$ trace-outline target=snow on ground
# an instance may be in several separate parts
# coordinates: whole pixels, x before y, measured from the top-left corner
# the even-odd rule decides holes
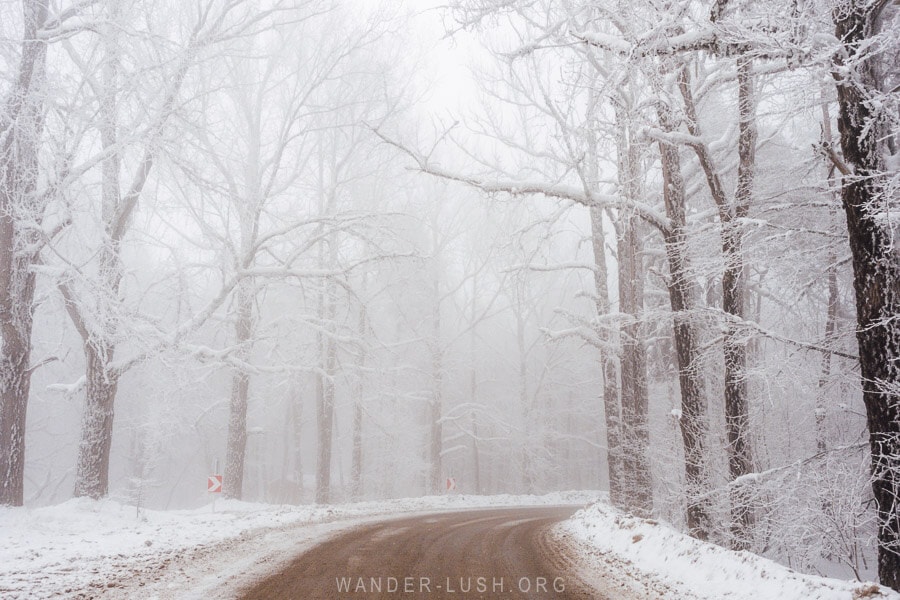
[[[50,508],[0,508],[0,599],[93,598],[193,599],[234,597],[245,585],[275,570],[306,549],[332,535],[370,521],[439,511],[522,505],[593,504],[557,527],[556,534],[576,556],[573,562],[581,579],[611,597],[700,600],[858,600],[866,598],[900,600],[900,595],[874,585],[804,575],[748,552],[735,552],[690,538],[659,522],[627,516],[596,500],[604,495],[599,492],[562,492],[539,496],[475,496],[453,495],[323,506],[279,506],[226,501],[187,511],[141,511],[114,501],[77,499]]]
[[[597,502],[555,527],[558,537],[579,555],[576,563],[580,577],[597,588],[619,593],[612,597],[658,598],[701,600],[843,600],[880,599],[900,600],[900,594],[874,584],[840,580],[801,574],[770,560],[748,552],[733,551],[689,537],[660,522],[625,515],[603,502]],[[606,576],[613,572],[613,582]]]
[[[0,508],[0,599],[71,598],[223,598],[231,596],[250,581],[277,568],[323,538],[371,520],[412,513],[500,506],[583,504],[597,500],[600,492],[560,492],[541,496],[477,496],[453,495],[324,506],[280,506],[224,501],[189,511],[162,511],[142,510],[110,500],[75,499],[57,506],[38,508]]]

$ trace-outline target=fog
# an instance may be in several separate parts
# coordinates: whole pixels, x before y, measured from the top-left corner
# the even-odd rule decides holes
[[[270,504],[333,503],[437,494],[539,493],[575,489],[608,489],[612,504],[637,515],[664,519],[698,538],[757,552],[799,569],[846,578],[875,574],[877,528],[898,516],[873,486],[868,440],[876,403],[896,398],[896,355],[866,355],[856,332],[868,330],[855,306],[867,263],[886,268],[873,327],[891,322],[896,251],[880,251],[878,235],[854,239],[845,216],[855,163],[842,141],[877,130],[872,170],[879,187],[863,210],[879,232],[896,233],[897,11],[893,4],[877,17],[879,87],[862,82],[884,108],[854,133],[836,119],[848,108],[829,69],[839,44],[826,2],[790,10],[777,3],[717,3],[714,14],[702,3],[453,0],[448,7],[426,2],[89,0],[0,4],[0,172],[3,370],[3,504],[45,506],[83,495],[157,509],[195,508],[211,502],[206,477],[221,473],[224,497]]]

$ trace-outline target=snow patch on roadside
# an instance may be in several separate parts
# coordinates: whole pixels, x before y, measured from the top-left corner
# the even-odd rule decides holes
[[[840,580],[802,574],[750,552],[734,551],[689,537],[660,522],[626,515],[601,501],[578,512],[570,519],[558,525],[555,531],[564,538],[575,540],[572,549],[580,554],[580,562],[599,564],[601,573],[611,560],[627,565],[632,578],[665,586],[669,591],[663,596],[708,600],[900,600],[900,594],[875,584]]]
[[[75,499],[56,506],[37,508],[0,508],[0,595],[3,599],[132,597],[137,588],[143,598],[172,598],[203,597],[216,588],[215,597],[223,597],[222,585],[233,591],[249,578],[273,568],[330,535],[364,521],[413,513],[490,507],[592,503],[601,493],[578,491],[535,496],[498,495],[494,496],[449,495],[325,506],[279,506],[224,500],[193,510],[181,511],[142,510],[110,500]]]

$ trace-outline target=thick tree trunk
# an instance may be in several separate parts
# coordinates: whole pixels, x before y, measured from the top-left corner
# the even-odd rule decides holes
[[[85,360],[85,399],[82,418],[81,440],[79,444],[74,492],[75,497],[87,496],[95,499],[108,495],[110,451],[113,434],[114,412],[118,381],[121,375],[112,365],[116,347],[114,340],[118,326],[111,308],[100,303],[101,326],[92,328],[85,319],[79,307],[72,299],[71,293],[65,293],[69,313],[82,337]],[[123,271],[117,240],[107,240],[100,253],[100,288],[114,297],[119,293]]]
[[[620,311],[627,319],[621,330],[621,378],[622,444],[627,508],[638,515],[650,517],[653,507],[653,495],[650,465],[648,454],[650,445],[648,415],[647,360],[643,320],[644,296],[644,271],[639,218],[635,215],[620,211],[617,235],[618,265],[618,282]],[[617,146],[619,182],[626,199],[632,202],[640,202],[642,194],[640,179],[638,146],[632,141],[624,109],[617,109]]]
[[[100,498],[108,494],[109,482],[109,469],[114,413],[114,405],[117,389],[117,377],[107,369],[113,357],[114,349],[113,345],[99,341],[94,342],[84,341],[84,350],[86,361],[86,385],[84,410],[82,418],[81,440],[79,444],[74,495],[80,497]]]
[[[239,499],[243,498],[243,486],[247,440],[247,418],[250,378],[249,374],[241,368],[234,368],[231,386],[223,493],[228,498]],[[248,278],[238,283],[235,316],[235,343],[238,347],[237,355],[242,362],[247,362],[250,353],[247,346],[253,334],[253,309],[254,285],[252,279]]]
[[[837,82],[839,108],[838,124],[844,161],[851,171],[844,176],[842,192],[853,262],[858,326],[857,330],[863,398],[866,408],[872,466],[872,486],[878,523],[878,569],[881,583],[900,591],[900,511],[897,500],[900,496],[900,254],[896,246],[897,226],[895,214],[897,198],[887,196],[884,140],[895,132],[887,132],[883,118],[872,113],[870,94],[878,90],[880,85],[875,58],[866,55],[872,48],[866,44],[876,32],[878,9],[886,4],[858,0],[847,3],[834,13],[837,38],[842,41],[844,53],[836,54],[834,75]]]
[[[37,257],[23,252],[22,248],[33,245],[34,223],[42,223],[45,200],[32,198],[38,176],[37,156],[43,127],[43,87],[47,45],[36,33],[47,18],[48,0],[23,1],[24,30],[20,62],[16,80],[0,112],[0,505],[22,506],[24,499],[25,431],[31,372],[31,342],[35,277],[31,267]],[[23,232],[19,218],[24,218],[28,227]]]
[[[8,280],[0,294],[0,378],[0,505],[23,506],[24,498],[25,438],[26,414],[30,388],[31,372],[30,368],[32,315],[35,279],[34,274],[25,272],[27,268],[20,259],[12,259],[15,266],[8,274]],[[7,243],[0,239],[0,244]]]
[[[681,171],[678,149],[672,143],[659,142],[663,180],[663,191],[666,213],[672,224],[671,228],[663,233],[669,268],[668,288],[674,324],[674,337],[678,366],[682,411],[680,422],[684,452],[687,500],[686,521],[690,534],[699,539],[707,539],[710,531],[708,503],[704,498],[709,489],[704,445],[707,432],[707,405],[703,380],[699,342],[693,312],[696,307],[696,288],[688,259],[685,206],[685,186]],[[669,107],[659,104],[658,113],[663,131],[670,132],[675,129]]]
[[[120,189],[120,155],[117,149],[117,83],[119,58],[117,19],[117,3],[110,3],[108,30],[104,32],[105,55],[102,67],[102,86],[99,101],[101,146],[108,154],[102,163],[101,214],[104,226],[103,244],[98,253],[99,275],[96,283],[100,291],[90,290],[98,297],[94,307],[86,308],[75,301],[71,292],[66,294],[68,312],[82,337],[85,357],[85,400],[76,472],[74,496],[102,497],[108,493],[110,452],[113,433],[114,411],[118,380],[121,375],[113,367],[112,362],[116,348],[116,337],[119,326],[113,305],[118,299],[123,273],[121,258],[121,243],[125,230]],[[90,320],[86,318],[85,311],[96,312]]]

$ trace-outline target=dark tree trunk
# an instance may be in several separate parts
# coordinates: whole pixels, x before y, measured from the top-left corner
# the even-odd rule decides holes
[[[37,253],[25,253],[22,249],[33,245],[34,222],[42,223],[46,199],[33,197],[38,175],[37,154],[43,127],[43,100],[41,95],[44,79],[47,45],[36,34],[47,18],[48,0],[23,1],[24,30],[20,62],[16,80],[0,112],[0,505],[22,506],[24,499],[25,435],[26,418],[31,376],[31,342],[35,277],[31,267],[37,259]],[[23,230],[16,215],[25,215],[28,227]]]
[[[843,52],[836,55],[836,76],[839,106],[838,124],[844,161],[850,167],[842,185],[842,202],[845,210],[853,263],[858,326],[857,330],[863,398],[866,409],[872,467],[872,485],[878,524],[878,569],[881,583],[900,591],[900,511],[897,500],[900,495],[900,255],[896,244],[897,230],[892,225],[889,205],[897,200],[887,196],[883,141],[890,135],[883,118],[872,114],[869,96],[880,87],[876,59],[867,55],[871,48],[866,42],[876,33],[879,6],[882,10],[885,4],[858,0],[846,3],[834,13],[837,38],[842,42]]]
[[[669,268],[668,288],[674,324],[674,340],[678,365],[682,410],[680,425],[683,440],[687,494],[686,522],[690,534],[699,539],[708,539],[710,528],[708,502],[703,498],[709,489],[704,446],[707,432],[707,406],[703,381],[699,342],[693,312],[696,307],[696,291],[688,260],[685,206],[685,186],[681,171],[678,149],[674,144],[659,141],[663,181],[663,191],[666,213],[672,226],[663,233]],[[675,131],[670,107],[659,104],[658,113],[663,132]]]
[[[722,307],[726,315],[723,340],[724,378],[724,398],[730,481],[753,471],[749,433],[749,410],[746,367],[747,357],[747,338],[742,325],[745,315],[745,295],[747,267],[743,250],[743,220],[748,214],[752,198],[757,137],[751,60],[740,58],[737,63],[738,81],[738,120],[739,124],[737,184],[733,200],[729,201],[708,147],[703,141],[690,82],[690,71],[686,65],[679,73],[679,86],[684,102],[687,127],[692,136],[701,141],[691,144],[702,168],[719,215],[724,265],[722,279]],[[749,499],[740,487],[731,493],[731,546],[736,549],[746,549],[749,545],[753,517]]]
[[[730,480],[734,480],[753,471],[749,433],[749,411],[746,364],[746,339],[742,324],[745,314],[745,284],[747,268],[743,251],[743,219],[747,216],[752,197],[757,136],[755,120],[755,104],[750,59],[738,59],[739,156],[738,179],[733,206],[727,213],[730,217],[722,223],[725,266],[722,280],[723,290],[723,310],[734,319],[727,324],[724,341],[725,382],[725,406]],[[733,549],[745,549],[749,547],[753,517],[749,499],[740,486],[732,492],[731,525]]]
[[[4,288],[0,293],[0,362],[0,470],[0,505],[23,506],[24,498],[25,437],[26,414],[31,380],[30,358],[31,352],[32,310],[35,280],[34,274],[27,272],[28,266],[20,258],[13,258],[14,267],[8,272],[8,281],[2,282]]]

